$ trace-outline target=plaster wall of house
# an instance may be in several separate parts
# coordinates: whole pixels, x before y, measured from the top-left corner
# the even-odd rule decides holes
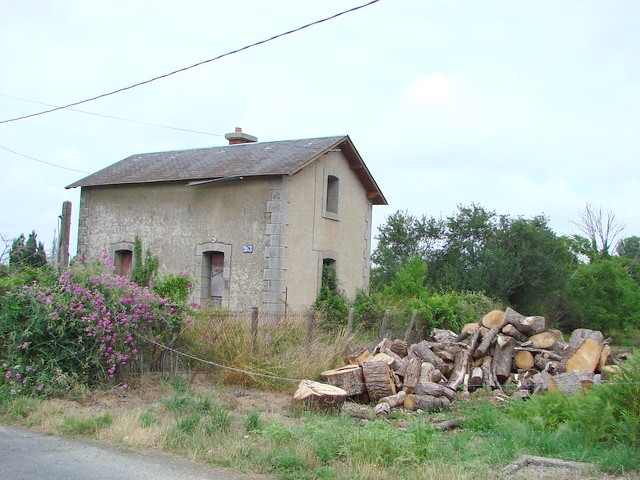
[[[283,207],[270,202],[282,195],[282,177],[258,177],[226,182],[218,182],[188,187],[183,183],[171,183],[82,188],[78,246],[78,254],[97,259],[104,249],[112,254],[115,247],[132,243],[136,234],[142,239],[144,251],[148,248],[159,258],[161,272],[188,272],[202,282],[207,252],[217,251],[225,253],[224,277],[226,293],[223,305],[235,310],[242,310],[261,305],[265,292],[271,286],[264,277],[275,273],[266,273],[270,243],[285,241],[270,234],[276,227],[266,228],[283,217],[267,210]],[[205,301],[202,285],[196,287],[194,299],[199,302]]]
[[[314,302],[320,290],[323,259],[328,258],[335,260],[337,277],[339,286],[349,298],[354,299],[358,289],[368,290],[370,269],[371,227],[372,203],[366,198],[366,191],[340,151],[328,152],[306,168],[288,178],[290,185],[290,204],[287,232],[287,268],[285,277],[287,288],[286,296],[288,307],[295,310],[306,308]],[[338,197],[338,213],[334,215],[325,213],[328,175],[337,178],[339,182]]]

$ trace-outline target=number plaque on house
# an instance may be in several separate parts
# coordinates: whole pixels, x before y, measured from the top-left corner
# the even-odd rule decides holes
[[[253,245],[247,244],[246,243],[243,247],[243,253],[253,253]]]

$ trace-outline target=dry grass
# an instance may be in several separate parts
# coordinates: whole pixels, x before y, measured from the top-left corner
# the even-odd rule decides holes
[[[257,336],[253,337],[250,316],[246,314],[232,314],[224,310],[206,309],[189,321],[180,336],[180,350],[207,361],[230,367],[238,370],[225,369],[205,364],[196,360],[188,360],[188,365],[192,370],[213,372],[226,384],[258,387],[273,390],[290,390],[292,382],[245,373],[250,372],[289,379],[316,379],[322,371],[336,367],[345,353],[353,346],[352,341],[343,331],[329,334],[316,327],[311,342],[307,342],[308,314],[291,314],[285,317],[258,316]]]

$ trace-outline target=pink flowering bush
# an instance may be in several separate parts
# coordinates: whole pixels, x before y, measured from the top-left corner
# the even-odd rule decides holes
[[[122,368],[132,362],[144,350],[153,350],[152,340],[162,343],[180,321],[179,316],[168,304],[168,300],[115,274],[112,266],[103,260],[87,264],[79,261],[62,274],[56,282],[38,283],[12,287],[0,292],[0,363],[2,370],[0,381],[0,394],[37,393],[48,394],[67,389],[79,384],[92,385],[115,377]]]

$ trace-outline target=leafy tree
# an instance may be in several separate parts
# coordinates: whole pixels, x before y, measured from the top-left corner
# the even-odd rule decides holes
[[[616,252],[619,256],[640,261],[640,237],[636,236],[632,236],[621,239],[618,243],[616,247]]]
[[[380,228],[379,244],[373,256],[378,265],[375,290],[389,292],[399,288],[399,274],[417,258],[427,263],[427,283],[433,291],[481,292],[525,312],[548,313],[544,310],[566,284],[570,269],[577,259],[568,249],[564,239],[556,236],[550,228],[546,217],[516,218],[497,214],[473,203],[469,206],[458,206],[458,211],[445,219],[417,218],[405,212],[397,212]],[[386,290],[385,285],[394,285],[391,290]]]
[[[569,282],[567,298],[566,313],[561,320],[562,324],[570,328],[583,327],[608,331],[616,329],[640,328],[640,287],[630,276],[622,261],[616,258],[609,258],[599,260],[589,264],[580,264]]]
[[[374,266],[372,270],[372,286],[374,290],[390,283],[399,269],[414,257],[425,258],[434,247],[434,243],[442,236],[443,228],[443,221],[432,218],[428,219],[424,216],[419,218],[405,211],[398,211],[387,217],[385,224],[379,227],[379,232],[376,237],[378,244],[372,255]]]
[[[37,241],[37,234],[33,230],[26,241],[24,234],[13,240],[9,256],[9,262],[10,266],[17,268],[31,267],[40,268],[47,265],[47,261],[45,249],[43,243]]]
[[[147,250],[143,261],[142,252],[142,242],[139,236],[136,235],[134,240],[133,265],[130,276],[130,280],[140,286],[148,286],[151,282],[158,272],[158,258],[152,255],[150,249]]]

